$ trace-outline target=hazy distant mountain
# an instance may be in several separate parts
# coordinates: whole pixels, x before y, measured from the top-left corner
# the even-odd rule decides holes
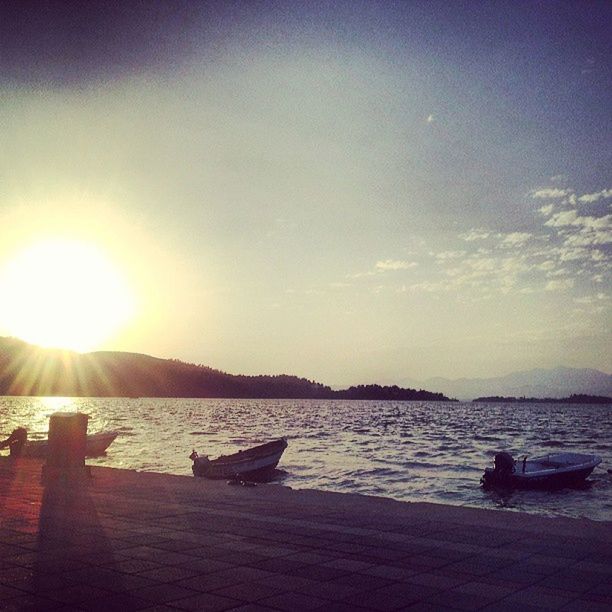
[[[545,397],[560,398],[567,397],[573,394],[584,394],[608,396],[612,396],[612,375],[593,369],[581,368],[556,367],[552,369],[538,369],[516,372],[500,377],[476,379],[463,378],[454,380],[438,377],[428,379],[420,384],[427,388],[434,388],[447,395],[461,399],[472,399],[483,396]]]
[[[70,351],[40,348],[17,339],[0,337],[0,395],[128,397],[272,398],[339,399],[378,399],[443,401],[449,399],[440,393],[411,389],[403,389],[396,386],[362,385],[343,390],[334,390],[317,382],[289,375],[268,375],[250,376],[229,374],[212,368],[171,359],[161,359],[141,354],[121,352],[97,352],[82,354]]]

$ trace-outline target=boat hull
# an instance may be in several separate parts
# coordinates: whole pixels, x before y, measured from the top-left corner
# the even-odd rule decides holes
[[[482,484],[486,487],[498,487],[524,489],[547,489],[569,487],[578,485],[584,482],[602,460],[594,455],[559,454],[536,458],[530,461],[526,461],[524,466],[520,461],[514,467],[512,472],[490,468],[486,468],[482,478]]]
[[[210,479],[232,479],[237,478],[262,481],[270,479],[274,472],[287,446],[287,442],[282,439],[214,460],[209,460],[204,457],[195,457],[192,468],[194,476],[202,477]]]
[[[88,434],[86,440],[86,457],[96,457],[104,455],[107,449],[117,436],[118,432],[112,431],[110,432],[102,432],[95,434]],[[38,440],[28,441],[24,446],[21,452],[21,456],[31,458],[38,458],[42,459],[46,458],[48,450],[48,439]]]

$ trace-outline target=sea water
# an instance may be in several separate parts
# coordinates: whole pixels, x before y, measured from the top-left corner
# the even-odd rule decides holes
[[[121,432],[104,457],[88,460],[89,464],[186,475],[191,475],[191,449],[215,457],[282,436],[289,441],[279,467],[277,482],[295,488],[308,488],[382,496],[405,501],[420,501],[524,511],[551,516],[586,517],[597,520],[612,520],[612,475],[606,471],[612,467],[612,406],[526,403],[503,404],[436,402],[194,399],[140,398],[60,398],[0,397],[0,434],[9,434],[17,425],[27,426],[31,438],[46,437],[49,415],[56,411],[81,411],[90,415],[89,433],[111,429]],[[548,492],[520,491],[504,494],[482,490],[479,478],[498,450],[506,450],[517,456],[573,451],[600,455],[603,461],[583,487]]]

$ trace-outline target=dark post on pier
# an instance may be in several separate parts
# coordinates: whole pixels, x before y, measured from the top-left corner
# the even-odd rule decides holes
[[[87,469],[85,465],[86,439],[89,416],[83,413],[57,412],[50,416],[49,424],[47,463],[43,466],[42,477],[44,483],[55,481],[59,479],[72,481],[82,479],[87,476]]]

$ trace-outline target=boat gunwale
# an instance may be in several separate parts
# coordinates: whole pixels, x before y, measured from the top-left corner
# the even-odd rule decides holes
[[[584,455],[577,453],[555,453],[536,457],[527,460],[527,464],[540,464],[543,468],[524,472],[520,470],[514,471],[513,476],[526,479],[549,476],[556,474],[565,474],[589,469],[593,470],[598,465],[602,462],[602,458],[596,455]],[[554,461],[550,461],[550,457],[562,456],[563,455],[572,455],[577,457],[588,458],[588,460],[578,463],[560,463],[556,465]]]
[[[202,464],[221,467],[236,465],[241,465],[252,462],[259,459],[265,459],[280,453],[281,455],[287,447],[287,443],[285,439],[279,439],[244,451],[240,451],[231,455],[221,456],[215,459],[207,459],[207,461],[201,461]],[[261,454],[251,452],[264,447],[268,445],[274,445],[274,448]],[[203,460],[206,457],[197,457],[194,461]],[[248,457],[246,453],[252,453]]]

